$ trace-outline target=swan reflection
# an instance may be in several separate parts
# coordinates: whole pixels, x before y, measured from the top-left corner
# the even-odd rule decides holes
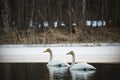
[[[89,71],[74,71],[76,70],[72,71],[71,70],[72,80],[92,80],[96,71],[95,70]]]
[[[68,68],[69,67],[48,67],[50,80],[65,80],[66,75],[67,77]]]

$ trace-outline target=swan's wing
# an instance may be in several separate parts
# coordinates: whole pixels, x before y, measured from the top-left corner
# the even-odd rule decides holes
[[[50,62],[49,62],[47,66],[51,66],[62,67],[68,67],[69,65],[65,62],[58,60],[54,60]]]
[[[81,70],[90,70],[97,69],[95,67],[87,63],[80,63],[73,65],[72,69]]]
[[[91,76],[97,71],[93,70],[87,71],[82,70],[80,71],[76,70],[72,70],[71,73],[74,75],[87,76]]]

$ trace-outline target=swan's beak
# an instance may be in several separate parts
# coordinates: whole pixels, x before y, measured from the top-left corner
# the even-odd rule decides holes
[[[42,52],[44,52],[44,53],[49,51],[46,50]]]
[[[65,55],[70,55],[70,52],[69,52]]]

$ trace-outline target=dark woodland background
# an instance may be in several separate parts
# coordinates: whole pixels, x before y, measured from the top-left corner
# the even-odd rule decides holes
[[[94,43],[103,42],[120,42],[120,0],[0,0],[0,44],[43,44],[50,43],[48,44],[55,43],[67,43],[96,42]],[[94,22],[95,21],[99,21],[101,22],[101,26],[95,25],[97,26],[93,26]],[[90,26],[86,25],[86,21],[91,21],[91,22]],[[54,25],[56,24],[57,26]]]

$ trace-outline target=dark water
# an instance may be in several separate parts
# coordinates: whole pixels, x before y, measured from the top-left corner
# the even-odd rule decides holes
[[[69,69],[65,68],[47,68],[46,63],[42,64],[44,63],[0,63],[0,80],[120,80],[120,64],[91,64],[97,68],[97,70],[95,71],[78,71],[70,72]]]

